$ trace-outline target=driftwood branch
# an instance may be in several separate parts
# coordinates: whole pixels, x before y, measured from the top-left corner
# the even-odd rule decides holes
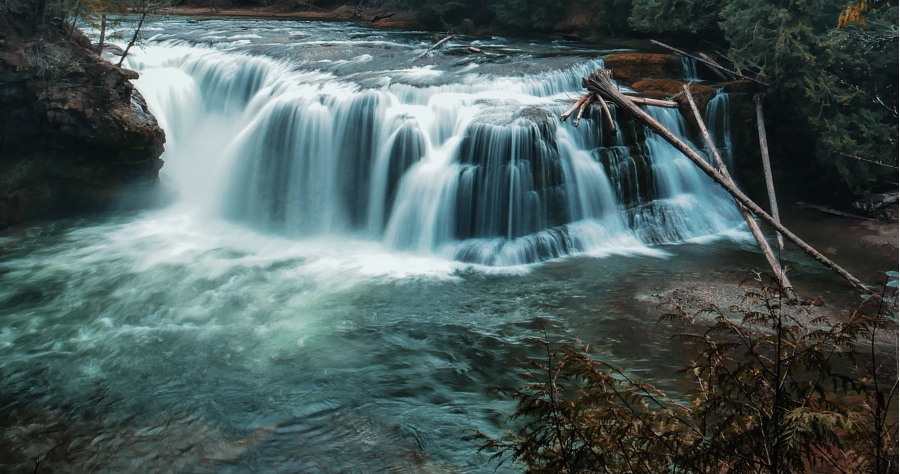
[[[769,87],[771,84],[744,75],[738,72],[729,70],[718,64],[690,54],[655,40],[651,40],[651,43],[670,50],[680,55],[692,58],[710,67],[721,70],[736,77],[740,77],[757,83],[764,86]]]
[[[757,94],[754,98],[756,105],[756,111],[759,140],[768,197],[770,205],[770,211],[775,220],[780,222],[780,218],[776,195],[774,188],[772,173],[767,144],[767,138],[763,114],[762,103],[762,94]],[[784,248],[783,238],[780,233],[777,236],[779,248],[782,252]]]
[[[440,46],[454,37],[452,34],[449,34],[437,42],[416,58],[416,60],[420,59],[427,55]]]
[[[732,75],[726,75],[723,71],[724,67],[720,66],[718,68],[709,66],[709,62],[718,65],[718,63],[714,59],[704,53],[700,52],[697,56],[705,60],[703,64],[708,66],[711,71],[718,76],[721,80],[726,81],[734,80],[736,76]]]
[[[869,212],[877,210],[891,204],[898,202],[900,199],[900,193],[895,192],[876,194],[857,201],[851,204],[853,208]]]
[[[780,232],[789,240],[816,260],[844,278],[859,292],[865,294],[870,294],[870,288],[851,274],[813,248],[776,220],[742,192],[735,184],[710,165],[704,158],[639,107],[628,97],[622,94],[612,82],[610,70],[598,69],[585,80],[585,85],[591,93],[600,94],[631,113],[639,120],[644,123],[682,153],[704,172],[731,194],[735,199],[776,231]]]
[[[585,101],[587,101],[589,94],[585,94],[560,116],[560,120],[564,122],[574,113],[580,108]]]
[[[393,12],[383,15],[376,15],[372,18],[370,23],[375,23],[383,19],[388,19],[394,16],[396,14]]]
[[[629,99],[634,103],[640,105],[645,105],[661,107],[668,108],[678,108],[678,103],[673,101],[669,101],[642,97],[628,96]]]
[[[610,110],[608,105],[601,95],[595,93],[595,100],[600,103],[603,113],[607,127],[607,129],[610,133],[615,134],[617,133],[617,129]]]
[[[774,254],[759,226],[746,207],[736,200],[737,205],[742,216],[747,224],[772,272],[774,277],[778,284],[783,295],[792,300],[797,300],[797,295],[792,285],[788,279],[781,264]],[[704,140],[714,159],[719,171],[733,186],[734,182],[713,141],[707,129],[690,91],[689,84],[683,85],[684,92]]]
[[[582,119],[585,112],[594,100],[595,95],[591,94],[587,94],[587,98],[581,105],[578,111],[578,113],[574,121],[573,120],[573,124],[576,128],[580,123],[581,119]]]
[[[881,222],[876,219],[871,218],[845,212],[825,207],[801,202],[796,202],[797,206],[804,208],[808,208],[816,210],[821,212],[843,217],[855,219],[871,221],[876,222]]]

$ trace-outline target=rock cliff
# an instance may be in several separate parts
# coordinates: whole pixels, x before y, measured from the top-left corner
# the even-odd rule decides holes
[[[0,229],[34,218],[73,215],[102,210],[145,207],[157,188],[165,135],[129,80],[138,77],[136,72],[118,68],[100,58],[83,35],[77,31],[72,32],[57,20],[38,25],[25,15],[14,11],[0,11]]]

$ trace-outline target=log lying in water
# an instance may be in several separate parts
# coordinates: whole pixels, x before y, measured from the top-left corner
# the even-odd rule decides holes
[[[454,37],[452,34],[449,34],[437,42],[416,58],[416,60],[420,59],[427,55],[434,50],[440,46]]]
[[[631,98],[622,94],[612,82],[612,72],[605,69],[599,69],[583,80],[583,84],[591,94],[599,94],[606,99],[611,101],[621,108],[628,111],[681,152],[705,173],[730,193],[735,200],[816,260],[844,278],[858,291],[863,294],[871,294],[870,288],[854,276],[813,248],[780,223],[737,188],[735,184],[714,168],[700,155],[639,107]]]

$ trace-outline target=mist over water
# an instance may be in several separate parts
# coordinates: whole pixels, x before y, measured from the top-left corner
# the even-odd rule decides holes
[[[489,472],[495,468],[475,452],[474,430],[499,435],[513,406],[485,392],[487,386],[519,383],[507,364],[536,353],[533,339],[546,333],[559,341],[577,336],[604,347],[626,366],[656,363],[670,350],[645,333],[657,316],[635,308],[635,294],[647,299],[677,272],[686,275],[726,274],[757,258],[740,244],[747,240],[734,204],[686,160],[648,132],[639,144],[603,135],[593,112],[576,128],[555,118],[579,95],[581,78],[602,65],[601,52],[573,46],[496,38],[476,40],[488,53],[475,57],[458,53],[466,38],[450,42],[430,57],[411,61],[433,42],[429,34],[370,31],[350,25],[299,22],[209,21],[189,25],[175,18],[148,23],[155,36],[126,61],[142,75],[136,84],[168,135],[161,178],[180,194],[174,205],[157,211],[39,227],[0,240],[0,411],[4,424],[0,452],[12,453],[0,466],[20,468],[43,455],[42,471],[327,472]],[[681,116],[669,110],[649,109],[653,116],[686,137]],[[711,258],[735,262],[713,271]],[[707,113],[720,114],[727,94]]]

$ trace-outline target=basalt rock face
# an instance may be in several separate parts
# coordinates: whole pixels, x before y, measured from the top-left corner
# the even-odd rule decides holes
[[[34,218],[80,214],[94,211],[148,206],[157,186],[165,135],[129,80],[137,78],[137,73],[116,67],[100,58],[85,37],[77,31],[70,33],[65,26],[51,22],[36,26],[32,20],[14,12],[0,12],[0,229]]]

